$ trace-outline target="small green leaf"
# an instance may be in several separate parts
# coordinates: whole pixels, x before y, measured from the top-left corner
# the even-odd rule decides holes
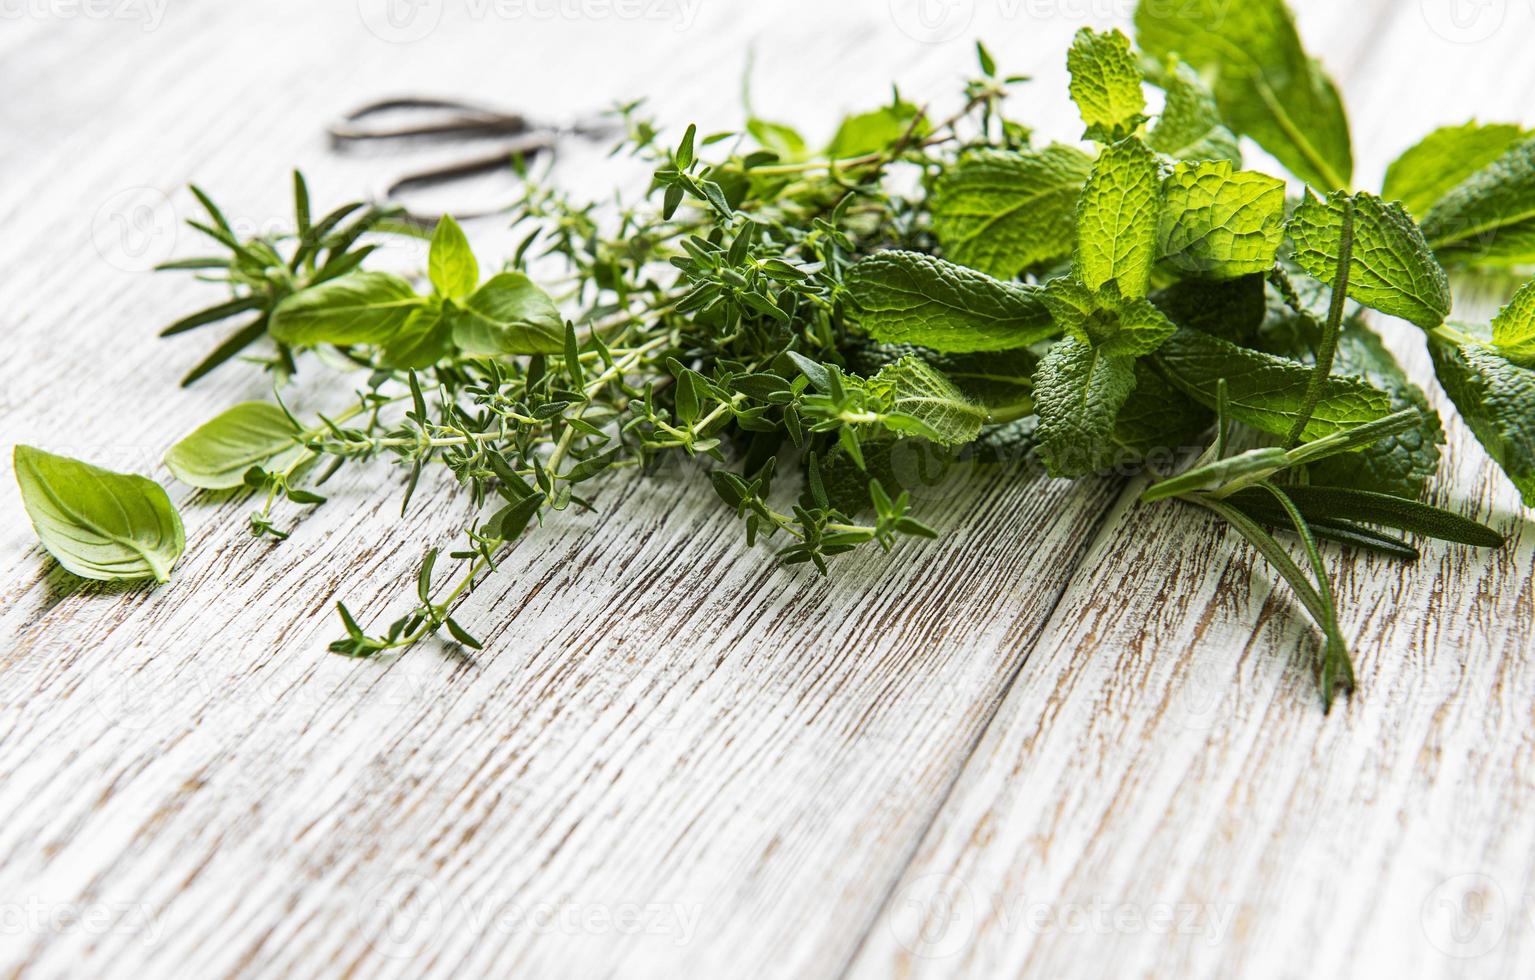
[[[1234,480],[1259,474],[1270,474],[1286,467],[1289,459],[1285,450],[1275,447],[1264,447],[1215,461],[1154,484],[1142,494],[1142,501],[1150,502],[1200,490],[1218,488]]]
[[[920,358],[908,356],[883,369],[868,382],[870,389],[886,403],[881,422],[887,428],[900,434],[917,435],[941,445],[958,445],[971,442],[977,437],[988,416],[986,408],[968,401],[950,380]]]
[[[1076,338],[1070,336],[1053,345],[1041,361],[1034,378],[1035,402],[1039,417],[1038,436],[1041,456],[1052,476],[1078,477],[1100,470],[1113,461],[1115,446],[1113,440],[1117,416],[1136,385],[1134,359],[1107,355]]]
[[[1441,324],[1449,313],[1452,302],[1448,278],[1413,220],[1399,204],[1387,203],[1373,195],[1362,193],[1354,196],[1353,243],[1349,268],[1347,295],[1361,304],[1410,321],[1428,330]],[[1289,220],[1287,230],[1295,245],[1295,259],[1307,272],[1331,286],[1338,276],[1344,205],[1348,195],[1337,191],[1324,202],[1308,194]]]
[[[1173,56],[1158,77],[1151,79],[1165,91],[1165,105],[1161,115],[1147,137],[1148,145],[1158,152],[1176,159],[1194,161],[1225,161],[1240,166],[1241,156],[1237,138],[1222,121],[1214,95],[1192,68]]]
[[[1423,218],[1422,229],[1434,251],[1443,260],[1495,266],[1519,265],[1535,260],[1535,138],[1516,143],[1507,152],[1448,191]]]
[[[1509,302],[1492,321],[1492,340],[1499,353],[1509,360],[1524,367],[1535,367],[1535,281],[1520,288]]]
[[[1215,161],[1177,164],[1165,185],[1165,199],[1159,226],[1159,242],[1162,256],[1178,271],[1191,276],[1224,279],[1269,272],[1283,238],[1285,185],[1281,180],[1251,171],[1235,172],[1229,162]]]
[[[859,261],[849,270],[845,283],[854,316],[873,339],[893,343],[909,343],[947,352],[960,353],[1021,348],[1052,335],[1056,330],[1036,287],[999,281],[981,273],[918,252],[881,251]]]
[[[1116,281],[1123,296],[1132,298],[1146,295],[1152,268],[1157,252],[1157,231],[1162,202],[1161,180],[1157,158],[1140,140],[1130,138],[1103,150],[1082,193],[1077,212],[1078,235],[1075,270],[1079,279],[1091,289],[1098,290],[1110,281]]]
[[[875,110],[846,117],[840,124],[825,152],[833,160],[857,157],[885,150],[911,133],[916,136],[924,135],[925,129],[919,124],[913,129],[919,110],[915,105],[900,100]]]
[[[458,223],[450,216],[445,216],[439,221],[431,243],[429,257],[429,278],[439,295],[450,299],[459,300],[472,295],[479,284],[479,267],[468,240]]]
[[[1147,104],[1141,87],[1142,75],[1128,38],[1117,29],[1101,33],[1084,28],[1077,33],[1067,57],[1067,64],[1071,77],[1070,92],[1087,126],[1085,137],[1103,143],[1113,143],[1132,135],[1147,118],[1144,113]]]
[[[1144,297],[1126,298],[1120,296],[1116,282],[1112,281],[1095,293],[1074,278],[1064,277],[1048,282],[1043,297],[1057,324],[1063,331],[1085,342],[1109,356],[1142,356],[1155,350],[1178,329],[1157,307]]]
[[[1039,151],[983,151],[965,156],[938,180],[931,203],[934,230],[948,259],[998,278],[1010,279],[1026,268],[1070,256],[1075,238],[1075,215],[1077,200],[1093,165],[1090,158],[1075,148],[1056,144]]]
[[[463,309],[453,318],[452,333],[454,343],[467,354],[482,356],[530,354],[558,354],[564,352],[565,322],[552,299],[523,273],[509,272],[494,276],[479,288],[466,302]]]
[[[294,294],[279,304],[274,313],[270,328],[271,336],[280,343],[296,347],[307,347],[325,344],[383,344],[389,341],[424,302],[404,279],[389,273],[369,271],[356,273],[327,281]]]
[[[85,578],[104,581],[156,580],[164,583],[185,547],[183,524],[166,493],[159,485],[143,477],[115,473],[92,465],[18,444],[13,453],[15,474],[26,510],[44,548],[68,571]]]
[[[1398,201],[1414,216],[1424,216],[1455,186],[1496,161],[1526,135],[1520,126],[1508,124],[1481,124],[1473,121],[1461,126],[1444,127],[1434,131],[1392,163],[1386,172],[1382,194],[1385,200]]]
[[[165,455],[165,465],[177,479],[190,486],[215,490],[243,487],[245,474],[253,465],[270,470],[282,470],[305,452],[298,440],[299,432],[282,408],[269,402],[252,401],[235,405],[202,425],[174,445]]]
[[[1500,465],[1518,490],[1526,506],[1535,507],[1535,370],[1520,366],[1477,344],[1452,345],[1434,338],[1429,346],[1440,383],[1459,409],[1463,418],[1491,457]]]

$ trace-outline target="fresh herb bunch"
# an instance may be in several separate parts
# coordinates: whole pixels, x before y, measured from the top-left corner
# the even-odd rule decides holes
[[[451,217],[435,224],[426,272],[417,280],[365,268],[377,234],[408,232],[387,209],[352,204],[312,223],[307,188],[297,177],[294,234],[241,241],[204,194],[209,222],[192,222],[230,255],[172,264],[228,284],[233,298],[171,326],[169,334],[251,314],[188,381],[264,337],[273,353],[252,359],[273,374],[276,400],[234,406],[174,445],[165,463],[184,484],[260,493],[253,533],[282,537],[276,503],[320,504],[316,489],[343,464],[383,457],[408,470],[404,507],[426,466],[444,465],[467,491],[466,524],[453,579],[440,583],[437,550],[422,561],[414,609],[372,636],[339,603],[346,634],[331,649],[360,657],[403,648],[442,631],[478,649],[452,612],[530,526],[589,499],[600,478],[685,455],[742,521],[748,545],[773,540],[784,563],[816,566],[871,542],[889,551],[902,536],[937,536],[913,509],[901,460],[918,459],[927,478],[960,458],[1013,462],[1035,453],[1052,477],[1087,478],[1174,457],[1189,464],[1142,495],[1195,505],[1223,518],[1286,580],[1324,635],[1319,670],[1324,705],[1354,681],[1318,544],[1325,539],[1411,561],[1419,553],[1400,531],[1492,548],[1502,539],[1483,525],[1419,502],[1441,461],[1442,422],[1373,330],[1366,307],[1422,329],[1444,391],[1529,505],[1535,505],[1535,283],[1518,291],[1489,327],[1447,323],[1453,301],[1445,266],[1507,268],[1535,261],[1535,141],[1517,126],[1473,124],[1434,132],[1389,168],[1381,195],[1354,191],[1349,126],[1335,85],[1304,50],[1282,0],[1141,5],[1135,19],[1137,50],[1122,32],[1080,31],[1066,56],[1087,146],[1042,142],[1006,113],[1005,96],[1025,79],[1001,76],[984,46],[958,112],[944,119],[902,99],[847,119],[820,150],[787,125],[752,117],[741,132],[700,137],[693,126],[672,149],[634,104],[617,109],[627,132],[619,148],[655,171],[645,200],[605,207],[533,181],[509,217],[528,232],[506,262],[486,268]],[[43,542],[70,570],[94,578],[164,577],[181,550],[180,521],[157,486],[21,447],[17,474]],[[341,412],[300,416],[282,398],[294,372],[340,368],[357,394]],[[1283,179],[1241,168],[1241,137],[1266,149],[1306,189],[1295,199]],[[541,288],[528,271],[558,264],[558,287]],[[1161,112],[1149,115],[1147,85],[1163,93]],[[1299,540],[1299,563],[1275,534]],[[775,485],[792,467],[799,490]]]

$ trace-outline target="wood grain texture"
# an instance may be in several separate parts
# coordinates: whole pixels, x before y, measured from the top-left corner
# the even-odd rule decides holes
[[[1532,548],[1515,500],[1463,430],[1454,431],[1453,502],[1521,536],[1497,557],[1433,548],[1416,569],[1337,557],[1346,631],[1360,654],[1362,696],[1324,721],[1312,696],[1310,631],[1240,548],[1199,513],[1133,505],[1134,484],[1048,482],[1036,472],[980,474],[921,491],[954,533],[895,562],[856,558],[829,584],[743,555],[733,523],[684,470],[605,486],[599,514],[563,518],[517,547],[514,567],[477,594],[463,618],[488,646],[471,660],[433,649],[374,664],[326,656],[336,597],[373,621],[397,611],[424,548],[448,542],[462,505],[449,485],[425,486],[406,525],[397,520],[399,473],[350,471],[281,548],[245,537],[245,505],[182,495],[189,551],[172,584],[151,594],[75,588],[39,553],[13,494],[0,493],[0,628],[16,638],[0,652],[0,975],[823,976],[905,973],[1056,976],[1366,975],[1378,963],[1406,976],[1504,975],[1516,969],[1531,862],[1530,661]],[[451,2],[429,37],[395,45],[370,34],[355,4],[173,4],[158,24],[30,16],[0,33],[0,80],[50,94],[1,102],[0,305],[13,346],[0,367],[6,437],[160,476],[162,447],[227,404],[264,393],[259,377],[227,369],[190,392],[169,393],[205,344],[154,342],[155,329],[213,293],[142,270],[159,251],[195,252],[175,222],[188,212],[187,181],[210,187],[246,227],[282,220],[288,167],[302,165],[325,203],[376,185],[412,161],[338,158],[325,151],[319,128],[341,109],[391,91],[486,92],[563,117],[648,92],[667,121],[721,129],[739,122],[737,77],[755,44],[754,103],[763,114],[831,128],[839,112],[879,102],[893,77],[909,95],[950,93],[984,35],[1005,66],[1039,79],[1019,112],[1051,134],[1076,135],[1060,56],[1083,11],[977,3],[964,32],[932,44],[888,3],[658,6],[656,18],[506,16]],[[1302,27],[1346,85],[1360,128],[1360,174],[1373,174],[1431,123],[1517,113],[1535,81],[1508,29],[1460,49],[1427,32],[1413,5],[1303,3]],[[1446,876],[1482,875],[1501,889],[1501,941],[1478,957],[1451,959],[1426,944],[1422,908]],[[1099,899],[1194,916],[1192,936],[1131,929],[1073,932],[1058,910]],[[1053,931],[1020,926],[1027,900],[1056,911]],[[1417,378],[1430,376],[1419,345],[1403,330],[1399,344]],[[569,180],[609,173],[577,156]],[[1437,896],[1460,902],[1475,877]]]

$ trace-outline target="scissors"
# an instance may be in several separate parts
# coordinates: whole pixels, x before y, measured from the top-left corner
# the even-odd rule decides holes
[[[538,157],[554,153],[562,140],[572,137],[593,140],[612,134],[616,127],[603,120],[588,120],[565,126],[534,122],[524,115],[459,100],[422,97],[401,97],[370,102],[348,113],[327,128],[332,149],[340,154],[362,145],[387,145],[462,143],[495,140],[500,142],[494,151],[444,165],[406,173],[386,183],[378,197],[399,207],[403,219],[427,226],[435,225],[444,214],[414,211],[407,202],[413,192],[466,180],[505,169],[520,172]],[[454,212],[456,219],[467,220],[505,212],[504,207],[472,212]]]

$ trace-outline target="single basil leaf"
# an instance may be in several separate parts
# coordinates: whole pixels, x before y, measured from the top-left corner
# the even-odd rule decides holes
[[[434,306],[415,310],[398,332],[384,344],[382,353],[386,363],[395,368],[405,370],[421,370],[433,366],[452,352],[452,322],[441,309]]]
[[[1242,159],[1237,138],[1221,120],[1214,94],[1190,66],[1173,56],[1153,81],[1164,90],[1165,100],[1163,111],[1147,138],[1148,145],[1158,152],[1175,159],[1195,161],[1223,160],[1239,166]]]
[[[1079,477],[1102,469],[1114,461],[1115,449],[1113,439],[1117,417],[1135,386],[1135,361],[1131,358],[1106,355],[1075,337],[1068,337],[1053,345],[1041,361],[1034,379],[1034,397],[1039,419],[1037,434],[1040,454],[1052,476]]]
[[[1535,370],[1519,366],[1480,345],[1470,344],[1456,346],[1434,339],[1429,346],[1439,381],[1487,452],[1501,467],[1518,490],[1525,506],[1535,506]]]
[[[245,473],[253,466],[282,470],[305,452],[298,440],[300,433],[280,407],[272,403],[252,401],[235,405],[202,425],[171,447],[163,461],[177,480],[194,487],[213,490],[231,489],[243,486]]]
[[[847,274],[845,284],[854,317],[874,339],[891,343],[908,343],[954,353],[1012,349],[1026,346],[1053,335],[1055,328],[1036,287],[1000,281],[972,270],[923,254],[895,250],[878,252],[856,263]]]
[[[1502,308],[1492,322],[1492,337],[1494,345],[1502,356],[1525,367],[1535,367],[1535,281],[1520,288],[1506,306]]]
[[[1098,290],[1111,280],[1118,282],[1121,294],[1127,297],[1144,296],[1147,292],[1152,266],[1156,258],[1158,221],[1162,203],[1158,158],[1138,140],[1130,138],[1105,149],[1098,159],[1080,199],[1077,215],[1078,235],[1075,270],[1079,279],[1091,289]]]
[[[466,236],[456,221],[450,216],[444,216],[439,222],[432,238],[429,255],[429,277],[438,294],[446,298],[457,300],[470,296],[479,284],[479,267]]]
[[[1159,242],[1162,256],[1173,268],[1186,275],[1222,279],[1267,272],[1272,267],[1284,233],[1285,184],[1281,180],[1251,171],[1234,172],[1230,162],[1178,163],[1164,184],[1164,204],[1159,225]]]
[[[1452,302],[1448,278],[1413,220],[1399,204],[1385,202],[1373,195],[1363,193],[1353,196],[1353,238],[1347,295],[1363,305],[1410,321],[1428,330],[1440,325],[1449,314]],[[1335,192],[1325,202],[1308,194],[1292,215],[1286,228],[1295,245],[1294,259],[1310,274],[1330,286],[1336,283],[1347,193]]]
[[[1151,301],[1143,297],[1124,298],[1120,295],[1115,280],[1095,292],[1070,276],[1053,280],[1046,285],[1043,297],[1057,324],[1062,330],[1110,356],[1141,356],[1156,350],[1178,328]]]
[[[1176,54],[1201,73],[1215,76],[1214,90],[1222,118],[1239,134],[1250,136],[1304,182],[1331,192],[1351,184],[1353,164],[1348,121],[1335,85],[1304,51],[1291,14],[1283,0],[1185,0],[1173,4],[1153,1],[1139,3],[1134,16],[1139,47],[1160,60]]]
[[[917,435],[940,445],[959,445],[975,440],[988,416],[987,409],[966,399],[953,383],[920,358],[908,356],[885,368],[868,381],[870,388],[884,403],[881,421],[886,428],[901,434]]]
[[[1312,369],[1293,360],[1245,348],[1197,331],[1181,328],[1152,356],[1173,385],[1211,409],[1216,406],[1219,381],[1227,381],[1227,406],[1232,418],[1260,430],[1284,437],[1300,415]],[[1391,403],[1385,394],[1356,379],[1332,377],[1324,383],[1321,399],[1303,432],[1303,439],[1312,440],[1388,415]]]
[[[1069,257],[1074,240],[1076,202],[1093,164],[1090,158],[1075,148],[1055,144],[1040,151],[984,151],[964,157],[938,180],[932,200],[933,229],[948,259],[993,276],[1011,280],[1024,268]]]
[[[1141,70],[1127,37],[1116,29],[1102,34],[1083,27],[1076,35],[1067,57],[1067,65],[1071,76],[1070,93],[1087,125],[1085,138],[1104,143],[1113,143],[1132,135],[1146,120]]]
[[[926,127],[918,121],[918,106],[899,100],[891,105],[867,112],[849,116],[843,119],[826,150],[827,156],[834,160],[861,156],[884,150],[908,136],[919,137],[926,135]]]
[[[1535,260],[1535,139],[1519,142],[1495,161],[1470,176],[1443,196],[1423,219],[1422,229],[1434,251],[1444,260],[1499,266],[1515,265]]]
[[[271,336],[280,343],[296,347],[305,347],[326,344],[382,344],[388,341],[423,302],[406,280],[392,274],[381,272],[358,272],[309,287],[288,297],[275,310],[270,327]]]
[[[1413,215],[1425,215],[1454,187],[1480,170],[1495,162],[1526,135],[1517,124],[1480,124],[1473,121],[1461,126],[1443,127],[1432,132],[1389,166],[1385,175],[1382,197],[1387,200],[1398,201]]]
[[[478,289],[452,319],[452,337],[454,344],[466,353],[477,356],[563,353],[565,345],[565,323],[552,299],[523,273],[509,272],[494,276]]]
[[[1152,294],[1151,301],[1171,320],[1179,326],[1191,328],[1248,346],[1263,324],[1268,310],[1264,276],[1255,274],[1230,280],[1181,279],[1169,287]]]
[[[25,508],[43,546],[66,570],[84,578],[103,581],[127,581],[151,578],[163,583],[185,548],[183,523],[163,488],[144,477],[115,473],[83,462],[18,444],[13,451],[14,470]]]

